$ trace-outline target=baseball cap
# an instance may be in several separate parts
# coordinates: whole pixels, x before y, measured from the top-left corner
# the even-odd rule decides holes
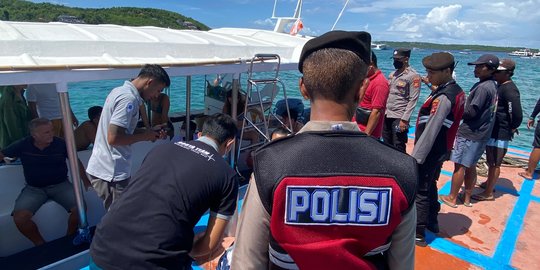
[[[356,54],[368,65],[371,63],[371,36],[368,32],[360,31],[348,31],[334,30],[326,33],[318,37],[309,40],[304,46],[300,58],[298,66],[299,71],[303,73],[303,62],[310,54],[316,51],[327,48],[334,48],[348,50]]]
[[[422,63],[427,69],[434,70],[441,70],[452,67],[455,64],[453,55],[447,52],[437,52],[423,58]]]
[[[513,71],[515,68],[515,62],[511,59],[505,58],[507,59],[502,59],[499,63],[497,70],[504,71],[508,70],[509,71]]]
[[[406,57],[410,57],[411,51],[411,49],[405,48],[399,48],[395,50],[394,50],[392,58],[394,58],[398,59]]]
[[[490,54],[483,54],[485,55],[481,55],[476,61],[468,63],[468,65],[486,65],[493,68],[497,68],[499,65],[499,60],[497,56]]]

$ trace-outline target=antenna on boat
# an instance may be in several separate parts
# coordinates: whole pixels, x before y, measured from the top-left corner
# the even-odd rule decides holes
[[[276,26],[275,24],[274,32],[287,33],[287,31],[285,31],[285,27],[291,22],[295,22],[300,18],[302,5],[303,0],[298,0],[294,13],[292,17],[276,17],[275,14],[277,4],[277,0],[275,0],[273,12],[272,17],[272,19],[277,19]]]
[[[348,4],[349,0],[347,0],[344,5],[335,22],[331,29],[332,32],[335,28],[335,27],[340,19],[345,9]]]

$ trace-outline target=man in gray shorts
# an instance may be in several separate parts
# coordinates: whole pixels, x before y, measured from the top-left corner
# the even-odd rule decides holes
[[[465,180],[465,196],[461,200],[465,206],[471,206],[470,202],[472,190],[476,176],[476,164],[483,153],[492,131],[495,116],[495,112],[497,101],[497,85],[493,78],[493,74],[497,69],[499,65],[499,59],[494,55],[486,54],[480,57],[475,61],[467,64],[475,66],[474,75],[480,80],[471,89],[464,108],[463,121],[459,128],[454,148],[452,152],[451,159],[455,164],[450,194],[446,196],[440,195],[439,198],[443,203],[453,208],[457,207],[456,202],[459,196],[460,188]]]
[[[5,157],[20,158],[23,168],[26,184],[16,200],[12,216],[19,231],[37,246],[46,243],[32,219],[35,212],[49,199],[59,203],[69,214],[67,235],[72,234],[76,232],[79,220],[75,197],[72,185],[68,180],[67,175],[68,171],[66,162],[67,150],[64,140],[54,136],[53,125],[50,120],[43,118],[36,118],[30,122],[30,130],[31,136],[26,137],[10,145],[0,152],[0,160]],[[79,172],[85,186],[89,187],[90,185],[83,166],[79,161]]]

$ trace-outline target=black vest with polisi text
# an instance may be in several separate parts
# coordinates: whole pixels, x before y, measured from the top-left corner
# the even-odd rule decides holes
[[[400,223],[403,215],[409,211],[414,204],[416,188],[418,179],[416,161],[411,157],[392,148],[361,132],[340,130],[306,132],[274,141],[257,150],[254,156],[254,174],[260,198],[265,209],[271,215],[269,256],[274,269],[293,269],[297,267],[301,269],[384,269],[385,261],[380,259],[380,255],[390,247],[392,233]]]
[[[438,159],[445,157],[452,149],[455,138],[463,113],[463,105],[465,102],[466,97],[464,92],[460,86],[454,81],[451,82],[432,93],[424,103],[419,110],[415,134],[415,144],[423,133],[432,110],[433,110],[433,102],[438,96],[445,95],[451,103],[451,111],[447,116],[437,136],[427,159],[433,158]]]

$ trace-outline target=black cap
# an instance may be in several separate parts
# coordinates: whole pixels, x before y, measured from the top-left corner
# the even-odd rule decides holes
[[[356,54],[368,65],[371,63],[371,36],[369,33],[362,31],[331,31],[310,40],[304,45],[300,58],[298,66],[300,72],[303,72],[303,62],[310,54],[316,51],[327,48],[334,48],[348,50]]]
[[[514,71],[516,63],[512,59],[506,58],[507,59],[502,59],[499,63],[497,70],[502,71]]]
[[[411,51],[411,49],[405,48],[399,48],[395,50],[394,50],[392,58],[394,58],[398,59],[406,57],[410,57]]]
[[[499,66],[499,60],[497,56],[490,54],[485,54],[481,56],[476,60],[476,61],[468,63],[468,65],[485,65],[495,69]]]
[[[423,57],[422,64],[423,64],[425,68],[432,70],[441,70],[452,67],[455,64],[453,55],[447,52],[438,52],[430,55],[424,58]]]

